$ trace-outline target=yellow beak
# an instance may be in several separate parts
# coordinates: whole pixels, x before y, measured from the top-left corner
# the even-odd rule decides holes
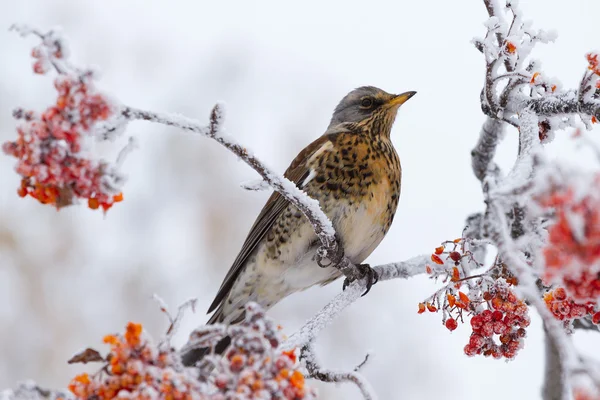
[[[416,91],[410,91],[397,95],[387,102],[387,105],[391,107],[398,106],[399,106],[403,104],[417,93]]]

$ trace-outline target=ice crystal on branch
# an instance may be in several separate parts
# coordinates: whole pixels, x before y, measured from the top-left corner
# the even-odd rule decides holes
[[[35,30],[22,27],[13,27],[23,35],[35,35],[41,40],[40,44],[33,48],[32,53],[34,59],[33,72],[43,75],[52,71],[58,73],[53,83],[58,95],[55,102],[40,114],[30,110],[16,109],[12,114],[20,123],[17,128],[17,140],[3,143],[2,148],[3,152],[17,158],[16,172],[22,177],[18,193],[22,197],[31,196],[43,204],[50,204],[58,208],[72,204],[77,198],[87,200],[89,207],[93,209],[101,208],[105,211],[115,203],[122,200],[120,188],[124,180],[117,167],[101,160],[95,160],[85,153],[85,141],[97,135],[99,126],[118,115],[118,108],[109,101],[106,96],[96,90],[94,86],[95,74],[90,70],[81,70],[70,65],[67,59],[68,49],[62,36],[55,30],[42,34]]]

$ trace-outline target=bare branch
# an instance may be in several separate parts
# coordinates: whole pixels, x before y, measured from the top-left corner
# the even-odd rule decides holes
[[[300,358],[304,363],[310,377],[325,382],[331,382],[335,383],[350,382],[356,384],[363,396],[365,400],[375,400],[377,397],[374,391],[369,383],[361,374],[357,372],[358,368],[353,371],[339,371],[327,370],[321,367],[317,361],[312,344],[313,343],[308,343],[301,348]]]

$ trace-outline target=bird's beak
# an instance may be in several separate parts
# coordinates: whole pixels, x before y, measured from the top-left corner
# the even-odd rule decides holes
[[[395,96],[386,103],[390,107],[397,107],[403,104],[417,93],[416,91],[409,91]]]

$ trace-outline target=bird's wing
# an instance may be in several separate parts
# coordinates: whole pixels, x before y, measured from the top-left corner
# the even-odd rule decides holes
[[[253,225],[238,255],[226,276],[213,302],[209,308],[208,313],[214,311],[227,297],[244,266],[248,258],[269,230],[279,215],[287,206],[289,202],[281,195],[275,191],[268,200]],[[328,134],[320,137],[303,149],[293,161],[284,174],[285,177],[293,182],[300,188],[310,173],[307,163],[311,156],[320,151],[331,142],[333,134]]]

